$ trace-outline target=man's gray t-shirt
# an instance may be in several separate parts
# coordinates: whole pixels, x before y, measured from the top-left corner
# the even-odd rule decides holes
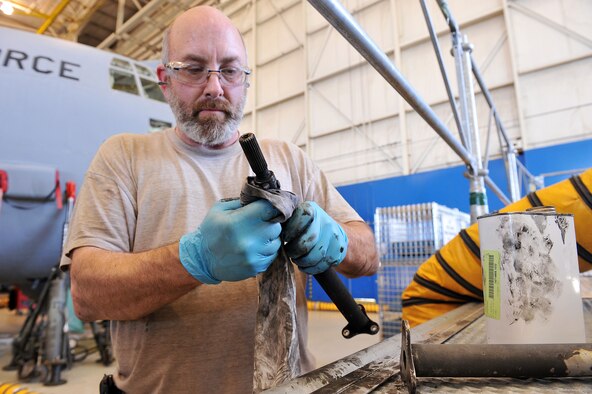
[[[110,138],[102,145],[90,166],[76,204],[65,251],[68,256],[73,249],[84,246],[92,246],[112,251],[141,252],[177,242],[181,236],[196,229],[214,203],[223,198],[238,197],[242,186],[250,173],[248,163],[238,142],[228,148],[213,150],[188,145],[180,140],[172,128],[161,132],[144,135],[121,134]],[[217,285],[201,285],[186,295],[139,320],[112,322],[112,338],[118,369],[115,378],[120,389],[131,393],[161,392],[172,393],[221,393],[252,392],[255,324],[258,299],[256,278],[238,282],[223,282]],[[270,168],[275,174],[283,189],[295,193],[303,201],[314,200],[335,219],[342,222],[362,220],[343,199],[318,168],[298,147],[281,141],[261,140],[261,148]],[[305,348],[307,316],[305,294],[306,276],[296,269],[298,326],[301,348],[302,374],[313,369],[313,361]],[[69,265],[70,259],[64,256],[62,266]]]

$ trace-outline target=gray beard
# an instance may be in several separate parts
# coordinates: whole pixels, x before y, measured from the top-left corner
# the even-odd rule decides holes
[[[169,103],[177,121],[178,129],[190,139],[205,146],[214,146],[222,144],[235,136],[243,116],[243,110],[246,97],[246,93],[236,107],[231,109],[225,113],[225,119],[221,121],[214,119],[200,120],[198,116],[198,112],[193,110],[193,108],[185,108],[175,94],[171,92],[169,99]]]
[[[204,121],[188,120],[178,122],[178,129],[190,139],[200,144],[207,146],[213,146],[220,145],[227,141],[236,134],[240,121],[232,118],[229,118],[223,121],[212,119]]]

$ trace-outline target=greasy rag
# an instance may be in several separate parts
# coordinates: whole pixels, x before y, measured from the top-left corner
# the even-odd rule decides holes
[[[259,392],[285,382],[300,375],[300,365],[299,342],[297,334],[296,311],[296,291],[293,266],[281,246],[278,256],[266,271],[257,277],[259,288],[259,304],[257,314],[255,340],[255,352],[253,384],[254,392]],[[265,190],[257,186],[253,177],[248,177],[241,191],[240,200],[245,205],[258,199],[266,199],[281,213],[271,221],[282,223],[289,219],[299,202],[299,197],[290,192],[279,189],[271,189]]]

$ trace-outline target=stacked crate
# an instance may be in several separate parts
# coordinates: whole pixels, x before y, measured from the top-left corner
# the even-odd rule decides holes
[[[419,204],[379,208],[375,212],[375,236],[380,257],[381,265],[378,275],[378,290],[379,316],[381,324],[381,331],[384,338],[392,336],[400,332],[401,306],[401,295],[403,291],[411,281],[419,265],[426,260],[440,248],[458,234],[460,230],[469,226],[470,222],[470,215],[455,209],[449,208],[433,202]]]

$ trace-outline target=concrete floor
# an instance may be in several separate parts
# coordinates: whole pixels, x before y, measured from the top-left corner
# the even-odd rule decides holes
[[[311,311],[309,318],[309,347],[317,361],[317,368],[368,347],[380,341],[380,335],[373,336],[361,335],[348,340],[344,339],[341,335],[341,330],[347,323],[339,312],[325,311]],[[98,353],[91,353],[86,359],[80,362],[76,362],[70,370],[63,371],[61,377],[68,383],[58,386],[49,387],[37,382],[19,382],[16,371],[5,371],[0,368],[0,393],[15,393],[18,388],[28,389],[30,393],[48,394],[59,393],[94,394],[98,393],[98,383],[104,374],[114,373],[114,366],[106,367],[96,361],[100,358]],[[0,367],[7,365],[11,359],[11,345],[13,336],[18,332],[24,320],[24,316],[20,316],[4,308],[0,312]],[[90,342],[90,334],[80,338],[80,343]],[[378,323],[378,315],[370,313],[369,317]]]

